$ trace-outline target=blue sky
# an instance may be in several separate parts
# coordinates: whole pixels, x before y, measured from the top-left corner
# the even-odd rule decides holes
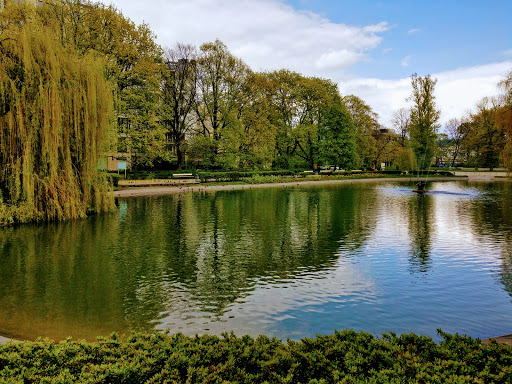
[[[372,51],[372,61],[360,63],[349,70],[359,77],[375,76],[386,79],[408,76],[413,72],[423,75],[433,73],[512,59],[512,0],[482,1],[467,0],[423,1],[393,1],[295,0],[286,2],[299,10],[316,12],[334,22],[360,26],[385,22],[389,25],[389,30],[381,34],[383,40],[378,49]],[[402,66],[400,61],[410,56],[407,66]]]
[[[496,84],[512,66],[512,0],[379,1],[317,0],[145,0],[110,0],[122,13],[137,23],[146,22],[158,36],[157,41],[163,46],[173,47],[177,42],[197,45],[220,38],[232,53],[242,59],[255,71],[268,71],[285,68],[309,76],[328,78],[338,83],[341,94],[355,94],[367,102],[379,115],[381,124],[390,127],[393,111],[408,106],[406,99],[411,92],[410,77],[413,73],[423,76],[429,74],[438,79],[436,94],[442,125],[452,118],[459,118],[473,109],[480,98],[497,94]]]

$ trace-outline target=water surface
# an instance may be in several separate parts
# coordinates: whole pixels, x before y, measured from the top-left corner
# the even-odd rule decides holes
[[[0,334],[16,338],[33,339],[43,335],[57,340],[69,336],[94,340],[96,336],[116,332],[127,335],[132,331],[166,330],[188,334],[234,331],[238,334],[265,335],[296,339],[348,328],[379,334],[386,331],[419,333],[435,337],[437,328],[483,338],[512,333],[512,183],[433,182],[428,184],[429,193],[423,196],[412,193],[413,184],[394,182],[371,183],[211,192],[119,199],[117,212],[80,221],[4,229],[0,230]]]

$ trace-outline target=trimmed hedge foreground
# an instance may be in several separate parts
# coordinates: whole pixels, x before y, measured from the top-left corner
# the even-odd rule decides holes
[[[446,334],[439,331],[444,339],[437,345],[431,338],[409,334],[400,336],[385,333],[381,340],[367,333],[351,331],[336,332],[332,335],[286,342],[261,336],[255,339],[248,336],[240,338],[233,335],[189,337],[181,335],[133,335],[124,343],[114,334],[108,338],[100,338],[96,343],[68,340],[55,344],[48,340],[0,345],[0,382],[27,383],[223,383],[403,383],[510,383],[512,379],[512,347],[494,343],[487,346],[481,344],[480,340],[464,336]]]

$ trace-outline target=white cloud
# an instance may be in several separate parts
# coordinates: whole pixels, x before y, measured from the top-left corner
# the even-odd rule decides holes
[[[498,93],[497,84],[503,77],[506,72],[512,68],[512,61],[469,67],[462,68],[431,75],[438,80],[435,88],[436,104],[441,111],[441,124],[443,125],[452,118],[460,118],[469,110],[473,109],[477,103],[485,96],[492,96]],[[371,106],[379,115],[381,124],[391,127],[392,113],[402,107],[408,108],[409,104],[405,99],[411,95],[411,86],[409,78],[394,80],[385,80],[373,78],[359,79],[355,78],[340,82],[340,89],[344,95],[351,94],[357,95]]]
[[[414,29],[410,29],[408,32],[408,34],[413,34],[417,33],[421,31],[421,29],[417,28],[412,28]]]
[[[198,46],[204,42],[213,41],[218,38],[225,43],[233,54],[241,58],[254,70],[290,69],[308,75],[329,76],[326,71],[340,73],[347,68],[362,60],[367,60],[369,52],[380,45],[382,38],[379,34],[389,29],[386,22],[360,27],[356,27],[333,22],[326,18],[315,13],[297,10],[279,0],[155,0],[146,2],[131,0],[114,0],[113,2],[124,14],[138,24],[145,20],[156,33],[158,42],[164,46],[172,46],[178,42],[190,43]]]
[[[322,55],[315,63],[316,68],[320,70],[329,70],[352,65],[363,59],[364,55],[360,53],[351,51],[346,49],[341,50],[329,52]]]
[[[409,55],[405,57],[400,61],[401,66],[405,67],[409,66],[410,62],[410,61],[412,57],[413,56]]]
[[[506,57],[512,57],[512,49],[508,49],[508,50],[503,51],[503,55]]]

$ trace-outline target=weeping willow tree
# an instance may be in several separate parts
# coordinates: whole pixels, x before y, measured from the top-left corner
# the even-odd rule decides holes
[[[0,225],[25,222],[83,218],[90,212],[108,211],[113,205],[113,195],[109,193],[105,177],[98,170],[98,155],[106,151],[110,138],[110,127],[113,111],[113,101],[111,87],[105,79],[103,66],[100,60],[92,56],[80,56],[70,48],[65,49],[53,33],[53,29],[45,27],[38,21],[35,8],[28,5],[8,5],[0,14],[0,70]]]

